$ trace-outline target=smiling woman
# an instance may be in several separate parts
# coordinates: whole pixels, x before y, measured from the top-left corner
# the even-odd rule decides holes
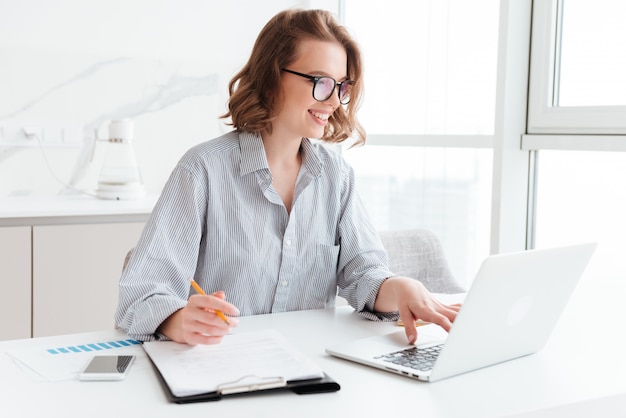
[[[292,135],[298,140],[302,136],[310,138],[333,138],[328,134],[333,132],[328,125],[333,119],[336,111],[340,113],[345,110],[341,106],[341,98],[339,94],[333,96],[336,84],[335,78],[346,79],[347,59],[346,51],[340,43],[306,39],[300,41],[296,51],[295,60],[291,61],[287,66],[301,70],[297,72],[283,70],[281,80],[281,94],[283,101],[280,109],[272,123],[272,131],[264,141],[272,141],[275,134],[279,136]],[[325,76],[308,76],[302,72],[314,72]],[[281,132],[275,132],[275,128],[282,127],[288,129]],[[338,93],[343,90],[339,86]],[[345,86],[351,85],[347,82]]]
[[[247,63],[229,83],[228,117],[235,130],[190,149],[175,168],[122,275],[116,323],[137,340],[169,339],[190,344],[217,344],[238,322],[236,316],[333,307],[338,293],[363,317],[374,320],[404,318],[407,340],[412,343],[416,338],[415,319],[420,318],[449,329],[459,307],[438,302],[420,281],[390,271],[386,251],[355,190],[354,173],[349,164],[325,143],[341,143],[353,135],[362,142],[366,137],[356,117],[361,91],[362,76],[360,50],[355,41],[329,11],[288,9],[275,15],[260,32]],[[190,294],[189,277],[193,278],[206,294]],[[215,314],[220,311],[230,317],[227,324]]]
[[[236,74],[229,84],[229,111],[224,117],[230,117],[235,128],[242,129],[241,122],[246,121],[245,130],[252,132],[268,131],[272,130],[268,117],[270,110],[277,111],[276,102],[282,99],[288,92],[282,89],[280,95],[276,94],[282,83],[289,83],[294,74],[285,73],[285,68],[303,75],[316,77],[323,76],[338,80],[350,80],[350,103],[347,107],[335,104],[328,124],[321,135],[311,137],[330,142],[342,142],[351,136],[359,143],[364,142],[365,133],[356,116],[361,104],[363,78],[360,47],[344,27],[330,25],[326,22],[313,22],[299,21],[297,25],[287,26],[284,17],[276,17],[273,22],[276,26],[266,25],[259,35],[247,64]],[[269,50],[275,50],[278,44],[284,45],[272,55],[265,53]],[[327,99],[317,104],[321,107],[325,103],[332,103],[330,94]],[[246,93],[252,88],[259,94],[252,96]],[[302,68],[294,68],[296,61],[301,61]],[[302,38],[302,42],[294,43],[293,39]],[[298,88],[296,84],[291,84],[290,88]],[[316,37],[311,37],[310,33],[316,33]]]

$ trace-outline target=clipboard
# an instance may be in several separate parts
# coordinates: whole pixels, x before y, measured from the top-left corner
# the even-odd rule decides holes
[[[323,378],[299,380],[286,382],[281,378],[277,378],[273,385],[270,380],[266,385],[248,386],[245,383],[237,387],[237,390],[211,392],[185,396],[177,396],[173,394],[159,370],[155,367],[159,380],[169,402],[181,404],[220,401],[225,397],[232,397],[243,396],[257,393],[260,394],[271,391],[290,391],[299,395],[326,393],[335,392],[340,390],[340,385],[325,373]]]
[[[144,343],[143,348],[154,367],[169,401],[177,403],[216,401],[225,397],[281,390],[288,390],[298,394],[310,394],[340,391],[340,385],[331,378],[308,358],[285,340],[278,331],[271,329],[226,336],[220,344],[211,346],[192,346],[166,341]]]

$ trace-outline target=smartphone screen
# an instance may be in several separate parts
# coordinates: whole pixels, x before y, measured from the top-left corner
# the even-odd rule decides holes
[[[79,375],[80,380],[120,380],[125,377],[135,357],[134,355],[96,355],[92,359],[85,368]]]

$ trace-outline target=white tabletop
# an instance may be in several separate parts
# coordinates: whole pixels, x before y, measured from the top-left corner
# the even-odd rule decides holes
[[[315,361],[342,386],[337,393],[304,395],[282,392],[223,399],[217,402],[181,405],[169,403],[149,361],[139,348],[138,358],[126,380],[119,382],[82,382],[71,380],[52,382],[35,379],[15,364],[6,351],[68,345],[87,340],[102,341],[126,336],[114,330],[91,333],[0,342],[0,397],[3,411],[18,411],[12,416],[123,416],[168,417],[201,416],[237,417],[245,415],[259,417],[364,417],[387,416],[458,417],[503,417],[589,416],[590,411],[601,417],[624,417],[626,409],[626,343],[620,323],[623,316],[622,306],[626,290],[625,283],[589,280],[581,282],[546,347],[536,354],[434,383],[422,382],[328,356],[324,350],[328,345],[376,334],[382,334],[399,330],[394,324],[373,322],[361,319],[348,307],[257,316],[242,318],[237,332],[274,327]]]

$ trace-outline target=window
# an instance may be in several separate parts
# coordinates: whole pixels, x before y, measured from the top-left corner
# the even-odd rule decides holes
[[[615,0],[600,0],[592,2],[581,0],[534,0],[528,134],[523,137],[522,147],[536,154],[535,224],[531,225],[535,247],[542,248],[594,240],[599,244],[585,277],[609,279],[621,277],[625,266],[623,237],[626,233],[625,211],[626,207],[626,93],[626,57],[623,46],[626,42],[626,28],[621,19],[626,11],[626,2]]]
[[[535,0],[533,4],[533,31],[530,88],[529,123],[528,133],[580,134],[585,133],[608,134],[626,134],[626,55],[623,48],[626,43],[626,28],[623,24],[623,17],[626,10],[626,3],[619,0],[599,0],[592,2],[585,0]]]
[[[591,276],[611,277],[624,269],[622,236],[626,235],[625,213],[626,119],[626,28],[619,20],[626,10],[626,3],[618,0],[519,0],[504,2],[485,0],[390,0],[384,3],[344,0],[341,7],[347,26],[352,28],[364,51],[366,78],[366,96],[361,118],[368,132],[368,146],[345,150],[345,156],[355,167],[360,191],[379,229],[418,227],[431,229],[441,237],[455,274],[467,286],[481,261],[490,251],[499,252],[518,247],[527,230],[529,248],[565,245],[583,241],[600,242],[589,270]],[[531,61],[527,57],[532,9]],[[498,33],[498,18],[504,19]],[[518,228],[528,220],[528,229]]]
[[[462,285],[468,285],[475,274],[479,264],[489,251],[492,151],[487,149],[438,148],[428,147],[366,146],[345,151],[344,155],[355,169],[360,195],[379,230],[389,230],[423,228],[433,230],[441,240],[452,271]]]
[[[615,278],[623,279],[626,268],[626,258],[624,258],[624,238],[626,234],[626,159],[626,153],[618,152],[583,151],[564,151],[542,150],[539,154],[539,178],[537,194],[536,235],[536,247],[541,248],[585,242],[598,242],[598,248],[587,270],[586,277],[610,279]]]
[[[431,229],[441,239],[453,273],[462,284],[469,285],[480,263],[489,252],[492,162],[493,154],[491,147],[494,125],[496,86],[499,0],[456,1],[430,0],[389,0],[383,4],[377,1],[345,0],[342,5],[345,25],[353,32],[363,51],[365,67],[365,100],[359,115],[368,133],[368,144],[364,147],[344,149],[344,156],[355,168],[359,192],[379,230],[417,228]]]
[[[383,3],[377,1],[345,0],[345,23],[353,32],[363,50],[365,65],[366,99],[360,113],[370,134],[457,134],[472,135],[493,134],[495,101],[498,30],[498,0],[390,0]]]
[[[568,0],[562,3],[562,21],[560,49],[559,82],[554,105],[567,107],[578,106],[626,106],[626,30],[624,26],[624,16],[626,12],[626,3],[622,0],[606,0],[590,2],[586,0]]]

